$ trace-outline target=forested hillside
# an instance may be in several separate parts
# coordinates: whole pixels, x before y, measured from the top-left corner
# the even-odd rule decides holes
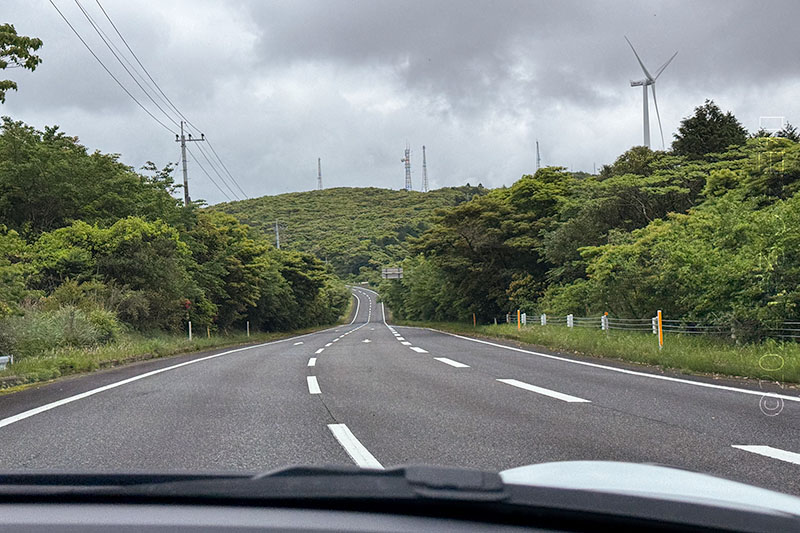
[[[782,321],[800,319],[800,147],[797,130],[789,125],[775,135],[762,131],[749,136],[733,115],[724,113],[712,102],[707,102],[682,122],[671,151],[652,151],[645,147],[633,147],[595,176],[577,176],[558,167],[543,168],[534,175],[526,175],[512,185],[439,214],[433,226],[411,244],[412,255],[403,262],[404,280],[383,282],[382,292],[397,316],[414,319],[461,320],[475,312],[480,321],[489,321],[513,309],[584,316],[609,312],[618,317],[652,317],[658,308],[671,317],[725,325],[738,337],[757,337],[760,331]]]
[[[185,330],[188,319],[202,332],[243,328],[248,320],[254,328],[270,331],[283,330],[335,322],[346,307],[350,294],[328,266],[311,255],[295,251],[278,250],[259,233],[226,214],[181,205],[170,167],[160,170],[153,163],[138,171],[119,162],[117,154],[90,153],[77,140],[53,127],[40,131],[4,116],[0,133],[0,353],[20,357],[46,354],[48,349],[69,346],[92,346],[114,340],[127,329],[143,332]]]
[[[279,223],[281,248],[308,252],[331,264],[340,276],[378,281],[381,267],[394,265],[407,257],[407,239],[421,234],[429,227],[435,211],[440,208],[453,207],[488,192],[484,187],[467,186],[440,189],[427,192],[365,188],[337,188],[264,197],[237,202],[218,204],[208,209],[234,215],[242,222],[260,230],[275,243],[275,221]]]

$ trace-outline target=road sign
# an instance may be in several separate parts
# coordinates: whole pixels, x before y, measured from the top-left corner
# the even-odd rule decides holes
[[[381,275],[383,279],[403,279],[403,269],[398,267],[391,267],[389,268],[383,268]]]

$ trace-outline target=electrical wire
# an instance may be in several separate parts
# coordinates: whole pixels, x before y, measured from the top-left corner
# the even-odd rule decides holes
[[[119,80],[108,68],[92,49],[61,11],[56,5],[53,0],[49,0],[50,4],[54,7],[61,17],[104,70],[137,105],[144,111],[155,121],[172,134],[176,133],[172,129],[161,121],[142,104]]]
[[[186,149],[193,161],[217,188],[229,202],[231,199],[227,194],[211,176],[202,165],[191,151],[187,145]]]
[[[191,122],[177,107],[161,88],[128,43],[102,5],[99,0],[95,0],[100,9],[117,34],[142,70],[169,105],[184,121],[195,129],[197,133],[201,133],[201,129]],[[209,147],[218,162],[232,182],[246,199],[247,195],[229,170],[227,166],[218,154],[209,140],[206,138]]]
[[[105,35],[82,5],[79,0],[74,0],[75,3],[79,8],[87,20],[114,57],[131,78],[153,104],[160,110],[163,115],[177,127],[180,127],[179,123],[158,104],[155,100],[136,78],[117,54],[112,46],[107,39]]]

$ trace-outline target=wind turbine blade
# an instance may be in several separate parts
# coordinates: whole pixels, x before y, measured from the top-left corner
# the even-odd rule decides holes
[[[654,79],[654,82],[678,54],[678,52],[676,51],[671,58],[664,63],[656,72]]]
[[[655,108],[657,116],[660,133],[662,141],[662,150],[665,150],[665,145],[662,126],[658,107],[657,102],[655,86],[654,82],[651,86]]]
[[[648,71],[639,56],[629,39],[625,36],[625,38],[632,50],[636,57],[648,80],[653,80],[653,78]]]

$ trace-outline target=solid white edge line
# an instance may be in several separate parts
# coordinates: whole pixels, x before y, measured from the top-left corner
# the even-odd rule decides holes
[[[31,409],[4,419],[0,420],[0,428],[28,418],[66,404],[112,389],[149,377],[193,364],[209,360],[233,353],[263,347],[269,345],[285,342],[330,330],[331,328],[328,329],[260,344],[235,349],[207,356],[147,372],[75,395]]]
[[[497,379],[497,381],[516,387],[536,393],[571,403],[591,403],[590,400],[580,398],[548,389],[529,384],[515,379]]]
[[[314,367],[316,364],[317,358],[315,357],[311,357],[308,362],[308,367]]]
[[[752,453],[795,464],[800,465],[800,454],[768,446],[758,445],[733,445],[731,447]]]
[[[383,469],[381,463],[366,449],[345,424],[328,424],[328,427],[336,439],[357,466],[364,468]]]
[[[429,353],[429,352],[421,348],[413,346],[410,346],[410,349],[418,353]]]
[[[310,394],[322,394],[319,386],[318,381],[316,376],[307,376],[307,381],[308,389]]]
[[[602,369],[618,373],[696,386],[763,397],[778,398],[790,401],[800,402],[800,396],[793,396],[769,392],[751,390],[690,380],[686,379],[647,373],[583,361],[574,360],[563,357],[523,349],[472,338],[432,328],[416,328],[417,329],[424,329],[474,342],[541,357],[579,365]],[[415,328],[415,326],[402,326],[404,327]]]
[[[354,324],[357,318],[360,305],[360,300],[358,296],[354,291],[351,292],[356,299],[357,301],[357,306],[352,320],[350,323],[350,325]]]
[[[469,365],[464,364],[445,357],[434,357],[434,359],[441,362],[454,367],[459,368],[470,368]]]

